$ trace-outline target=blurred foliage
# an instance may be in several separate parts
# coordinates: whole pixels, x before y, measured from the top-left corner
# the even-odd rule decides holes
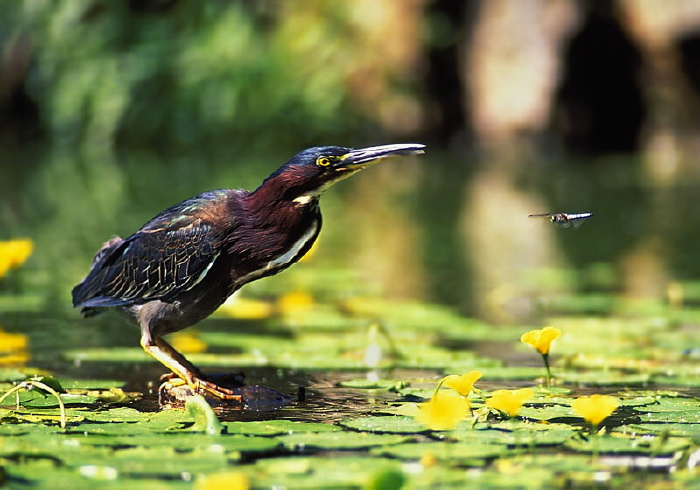
[[[412,64],[419,55],[420,40],[410,32],[395,32],[386,37],[384,27],[402,25],[402,18],[418,10],[391,3],[376,7],[372,1],[345,2],[263,0],[259,1],[129,0],[21,0],[0,3],[0,234],[0,240],[29,235],[36,241],[37,252],[29,265],[31,285],[51,290],[56,304],[64,304],[70,286],[83,274],[87,258],[112,234],[128,235],[160,209],[207,189],[227,187],[254,188],[268,174],[301,148],[323,144],[365,145],[388,142],[392,128],[416,119],[416,73]]]
[[[357,94],[367,93],[363,85],[388,85],[391,74],[370,69],[377,55],[367,47],[362,25],[369,19],[349,12],[360,4],[322,1],[292,2],[270,0],[251,2],[170,0],[118,1],[82,0],[65,1],[37,0],[0,3],[0,42],[7,51],[30,52],[31,62],[25,86],[30,98],[38,105],[42,128],[47,129],[55,142],[72,147],[78,142],[110,147],[113,143],[163,148],[189,146],[218,141],[250,144],[304,147],[322,139],[344,139],[370,120],[357,103]]]

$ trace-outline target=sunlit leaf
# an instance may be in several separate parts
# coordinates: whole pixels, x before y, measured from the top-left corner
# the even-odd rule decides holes
[[[426,432],[427,428],[413,417],[403,416],[376,416],[372,417],[361,417],[343,420],[340,424],[345,427],[355,430],[380,433],[411,434]]]
[[[344,432],[322,432],[320,433],[299,433],[279,436],[277,439],[287,447],[293,450],[326,449],[343,449],[347,450],[383,446],[388,446],[407,442],[412,439],[410,437],[396,434],[379,434]]]
[[[673,453],[684,450],[690,445],[690,440],[683,438],[652,438],[641,436],[637,437],[631,436],[618,436],[614,433],[607,437],[600,437],[592,436],[585,438],[581,437],[568,439],[565,443],[565,447],[574,451],[587,452],[591,452],[600,454],[607,453],[616,453],[631,454],[638,453],[660,455]]]
[[[266,436],[271,436],[285,434],[291,434],[301,432],[333,432],[341,430],[340,427],[324,423],[302,422],[298,422],[286,420],[266,420],[264,421],[234,422],[223,422],[228,434],[240,434]]]
[[[434,442],[419,444],[401,444],[380,448],[371,449],[371,453],[384,456],[389,456],[402,459],[419,460],[425,453],[430,452],[440,461],[446,460],[451,461],[466,462],[506,456],[510,454],[510,450],[501,445],[495,444],[481,444],[477,445],[465,444],[449,444]]]

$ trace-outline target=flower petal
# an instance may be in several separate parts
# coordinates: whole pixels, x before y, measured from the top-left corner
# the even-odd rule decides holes
[[[454,390],[463,396],[467,396],[471,391],[475,382],[484,375],[481,372],[474,370],[460,376],[456,375],[448,375],[443,380],[442,385],[446,387]]]
[[[416,416],[416,420],[425,425],[432,430],[449,430],[456,426],[460,421],[464,420],[469,412],[469,403],[466,398],[453,391],[445,390],[436,392],[430,400],[418,405],[419,412]]]
[[[533,390],[529,388],[525,388],[517,390],[495,390],[492,394],[492,396],[485,401],[486,406],[490,407],[505,413],[512,417],[515,416],[525,402],[534,396]]]
[[[542,329],[534,329],[521,335],[521,342],[526,343],[531,345],[543,355],[547,355],[549,353],[551,342],[560,336],[562,332],[557,328],[549,326]]]
[[[571,406],[574,413],[582,417],[596,427],[616,410],[619,405],[618,399],[608,395],[603,395],[595,394],[588,397],[582,397],[577,399],[572,402]]]

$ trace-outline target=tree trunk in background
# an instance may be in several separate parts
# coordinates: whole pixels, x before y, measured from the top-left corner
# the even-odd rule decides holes
[[[683,159],[683,155],[697,155],[698,98],[693,92],[683,71],[679,42],[687,32],[694,32],[700,22],[700,3],[691,1],[661,2],[633,0],[619,0],[621,20],[640,48],[645,62],[646,102],[650,114],[643,141],[644,172],[650,185],[650,197],[647,232],[621,262],[625,292],[632,297],[646,298],[662,296],[666,291],[669,281],[668,263],[673,255],[673,239],[683,224],[681,220],[684,206],[678,187],[682,181],[697,173],[696,158]]]
[[[572,210],[549,210],[537,191],[524,185],[539,160],[535,143],[544,133],[550,117],[551,106],[558,83],[562,48],[578,21],[575,5],[568,1],[528,0],[515,2],[508,0],[489,0],[478,3],[473,21],[474,29],[470,37],[465,39],[462,66],[463,82],[472,116],[471,123],[480,148],[478,173],[465,188],[461,228],[466,259],[473,267],[473,305],[478,315],[495,322],[509,322],[531,317],[534,313],[528,277],[532,270],[562,266],[562,256],[555,246],[555,227],[543,222],[527,219],[528,214]]]

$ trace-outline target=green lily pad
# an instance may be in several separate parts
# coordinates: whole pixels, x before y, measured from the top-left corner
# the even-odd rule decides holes
[[[109,390],[113,388],[121,388],[126,383],[122,380],[96,379],[61,379],[61,384],[67,391],[74,390]]]
[[[695,424],[700,423],[700,407],[695,411],[671,411],[669,410],[657,412],[650,411],[644,412],[639,415],[641,419],[642,423],[652,422],[659,423]]]
[[[662,436],[662,437],[669,436],[685,437],[690,438],[696,443],[700,443],[700,426],[693,424],[667,422],[665,423],[651,423],[631,424],[627,426],[623,426],[615,429],[615,432],[620,432],[632,435],[651,434]]]
[[[510,449],[498,444],[480,444],[476,445],[468,444],[430,442],[419,444],[403,444],[371,449],[371,454],[394,457],[404,459],[421,460],[426,454],[430,454],[439,460],[456,461],[461,463],[482,461],[498,457],[502,457],[512,454]]]
[[[616,371],[589,371],[583,372],[559,372],[556,374],[569,383],[576,383],[580,385],[591,386],[646,386],[651,380],[651,374],[627,374]]]
[[[450,436],[463,443],[479,445],[484,444],[493,444],[504,445],[510,447],[527,447],[550,446],[557,446],[562,444],[578,431],[570,428],[562,429],[540,430],[517,430],[513,431],[499,430],[497,425],[487,429],[457,430],[452,432]]]
[[[194,423],[190,430],[197,432],[203,432],[209,435],[217,435],[222,434],[225,430],[214,411],[203,396],[199,395],[195,395],[187,399],[185,406],[188,413],[194,420]]]
[[[695,388],[700,387],[700,376],[696,375],[679,375],[675,376],[663,375],[652,375],[652,381],[656,383],[668,385],[673,385],[682,387]]]
[[[518,415],[521,417],[531,419],[533,420],[546,421],[563,418],[578,418],[572,411],[571,406],[559,405],[547,405],[536,407],[524,406],[519,410]]]
[[[325,449],[333,449],[342,450],[359,449],[380,446],[388,446],[407,442],[412,439],[410,437],[393,434],[379,434],[344,432],[323,432],[319,433],[300,433],[278,436],[276,439],[292,450]]]
[[[594,435],[587,437],[583,437],[571,438],[565,442],[564,446],[572,450],[582,452],[602,454],[634,454],[663,455],[673,453],[687,449],[691,443],[687,438],[655,438],[627,436],[619,436],[617,432],[606,436]]]
[[[85,419],[90,421],[99,422],[148,422],[151,414],[145,413],[130,407],[118,407],[108,409],[85,411]]]
[[[131,347],[114,347],[110,348],[99,348],[79,349],[64,351],[62,356],[70,361],[116,362],[136,362],[141,363],[149,361],[156,362],[147,355],[141,348]]]
[[[345,419],[340,422],[341,426],[354,430],[378,433],[413,434],[429,431],[424,425],[416,421],[413,417],[403,416],[374,416],[372,417],[362,417]]]
[[[383,379],[377,380],[369,380],[365,378],[359,378],[350,380],[342,381],[338,384],[342,387],[360,389],[382,389],[386,390],[396,388],[403,388],[403,383],[399,381]]]
[[[485,367],[481,368],[477,368],[483,373],[482,380],[496,381],[497,380],[510,380],[514,381],[523,380],[532,380],[543,377],[546,374],[544,368],[526,367]],[[554,375],[557,376],[557,371],[554,369]]]
[[[272,436],[286,434],[313,432],[332,432],[341,431],[340,427],[324,423],[300,422],[285,420],[271,420],[269,421],[231,422],[223,422],[228,434],[240,434],[266,436]]]
[[[132,435],[125,434],[119,435],[114,430],[107,434],[89,433],[89,437],[81,437],[73,434],[63,440],[64,444],[68,444],[98,447],[108,447],[118,449],[128,447],[147,449],[152,448],[176,447],[180,451],[207,450],[220,451],[230,453],[262,453],[275,451],[280,448],[280,443],[277,439],[265,437],[237,435],[223,435],[214,437],[208,434],[193,434],[159,433],[143,434],[135,432],[135,428],[131,427]]]
[[[244,472],[249,475],[256,487],[265,488],[369,488],[374,488],[369,485],[388,472],[403,474],[400,462],[392,459],[371,457],[343,457],[336,454],[333,458],[317,457],[283,457],[259,460],[253,465],[238,467]],[[400,487],[390,486],[378,488],[392,489]],[[414,475],[406,475],[411,480]]]

